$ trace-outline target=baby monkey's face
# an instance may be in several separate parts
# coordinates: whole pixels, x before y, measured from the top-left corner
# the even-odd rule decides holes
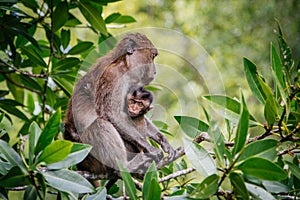
[[[130,117],[135,118],[141,116],[145,114],[150,110],[152,109],[152,105],[151,104],[153,100],[153,96],[151,92],[146,90],[142,87],[135,87],[128,93],[127,97],[128,107],[128,113]]]

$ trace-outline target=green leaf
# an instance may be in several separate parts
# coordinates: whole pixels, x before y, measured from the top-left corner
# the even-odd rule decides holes
[[[36,122],[32,122],[29,128],[29,165],[32,166],[33,164],[34,157],[35,153],[34,154],[34,149],[41,134],[41,130],[40,128]]]
[[[144,200],[160,200],[161,198],[161,190],[158,183],[158,177],[156,167],[154,162],[153,162],[147,171],[144,179],[144,183],[142,192],[142,196]]]
[[[51,169],[58,169],[67,168],[71,166],[75,165],[81,162],[88,154],[92,148],[92,146],[87,144],[75,143],[74,142],[70,153],[64,160],[63,160],[59,162],[47,165],[48,168]]]
[[[281,87],[285,89],[286,88],[283,76],[283,71],[280,58],[273,44],[271,42],[271,63],[273,71],[274,71],[277,78],[278,79],[281,86]]]
[[[265,107],[264,111],[264,115],[269,125],[273,125],[273,124],[275,121],[276,117],[279,117],[277,108],[279,107],[274,97],[270,87],[260,78],[262,77],[257,77],[258,80],[262,88],[264,93],[266,96]]]
[[[276,181],[262,181],[264,188],[266,188],[268,192],[275,193],[288,192],[290,190],[288,186],[288,185],[283,184],[282,182]]]
[[[102,17],[100,12],[92,5],[86,1],[84,2],[80,1],[79,4],[79,8],[81,12],[87,21],[96,29],[100,31],[102,35],[108,36],[108,31],[107,33],[106,25]]]
[[[53,13],[53,31],[55,32],[61,28],[68,20],[69,17],[68,12],[68,3],[66,1],[62,1],[58,3]]]
[[[124,15],[123,15],[121,16],[120,16],[113,21],[115,23],[123,24],[136,22],[136,21],[133,17]]]
[[[86,200],[99,200],[106,199],[107,192],[105,187],[100,187],[96,188],[97,192],[96,193],[92,195],[88,195],[86,198]]]
[[[54,76],[52,77],[54,81],[65,93],[68,97],[70,97],[73,91],[73,86],[72,82],[69,81],[64,78],[63,78],[59,76]]]
[[[6,80],[7,86],[9,90],[12,94],[15,100],[19,102],[19,103],[23,103],[24,101],[24,89],[16,86],[13,84],[7,81]],[[15,73],[11,74],[7,74],[8,77],[12,80],[17,83],[20,83],[21,81],[20,77]]]
[[[45,147],[45,148],[42,152],[42,154],[38,157],[37,162],[37,163],[44,162],[47,164],[58,162],[66,158],[70,152],[72,148],[73,144],[72,142],[64,140],[58,140],[56,141],[55,141],[49,145]]]
[[[224,138],[216,123],[211,123],[210,126],[210,130],[209,132],[211,136],[214,145],[213,149],[215,153],[216,158],[220,165],[223,166],[224,162],[224,155],[225,149]]]
[[[272,161],[276,158],[277,154],[276,147],[277,149],[278,141],[276,140],[270,139],[266,139],[264,140],[259,140],[251,143],[247,145],[238,160],[239,161],[245,160],[247,159],[254,156],[264,158],[269,160]]]
[[[264,180],[279,181],[287,178],[287,174],[286,173],[282,168],[270,161],[263,158],[255,157],[250,157],[250,158],[246,160],[242,163],[236,167],[236,168],[240,170],[247,175],[250,175]]]
[[[70,30],[68,30],[62,29],[61,32],[61,43],[64,49],[66,49],[68,46],[70,42]]]
[[[16,106],[20,106],[22,104],[20,104],[16,101],[9,99],[5,99],[1,100],[0,98],[0,108],[1,108],[7,112],[25,121],[29,121],[25,114],[18,109],[17,110]]]
[[[229,176],[230,180],[231,183],[234,189],[234,193],[236,198],[239,199],[244,200],[248,200],[249,198],[249,194],[247,189],[245,185],[245,182],[243,178],[240,174],[233,172],[231,172]]]
[[[14,187],[23,186],[29,184],[30,184],[29,174],[24,174],[24,172],[23,170],[18,167],[20,166],[13,166],[8,173],[0,178],[0,186],[3,187]]]
[[[4,158],[6,160],[10,163],[12,167],[14,166],[18,166],[22,171],[24,174],[27,171],[22,159],[21,158],[17,152],[9,146],[10,145],[2,140],[0,140],[0,157]]]
[[[124,183],[126,191],[126,192],[129,196],[131,200],[136,200],[138,199],[137,195],[137,191],[134,183],[130,174],[118,160],[118,165],[121,173],[122,179]]]
[[[300,179],[300,170],[299,166],[295,165],[295,164],[288,161],[285,161],[285,164],[287,164],[289,168],[289,169],[292,173],[294,175],[299,179]]]
[[[22,52],[26,55],[28,56],[28,57],[33,63],[46,68],[47,66],[47,65],[43,59],[40,55],[40,54],[36,52],[37,51],[33,49],[32,46],[23,46],[25,47],[21,47]]]
[[[254,199],[267,200],[276,200],[276,198],[275,198],[269,193],[262,188],[256,185],[252,184],[246,183],[246,187],[251,194],[255,197],[257,197]]]
[[[68,53],[68,54],[73,55],[79,54],[84,52],[91,48],[93,45],[93,43],[91,42],[81,42],[79,43],[72,48]]]
[[[60,191],[70,192],[78,194],[79,193],[88,193],[93,192],[96,190],[94,188],[87,180],[77,173],[72,171],[63,169],[63,170],[52,171],[42,172],[43,175],[50,186]]]
[[[186,134],[192,138],[194,138],[200,134],[202,132],[207,132],[209,128],[209,126],[204,122],[198,119],[192,117],[184,116],[174,116],[174,117],[179,124],[181,128]]]
[[[240,152],[243,148],[246,142],[248,132],[249,118],[249,113],[246,104],[243,94],[241,94],[242,104],[240,118],[238,125],[234,142],[234,147],[232,152],[233,154],[231,155],[235,155]]]
[[[257,72],[257,68],[256,65],[246,58],[243,59],[244,63],[244,69],[247,81],[248,81],[248,84],[254,96],[263,104],[265,103],[266,97],[257,78],[257,76],[259,76]]]
[[[35,187],[31,185],[29,185],[25,190],[24,196],[23,199],[26,200],[30,200],[37,199],[37,191]]]
[[[205,199],[209,198],[217,192],[218,188],[218,184],[219,176],[216,174],[212,174],[204,179],[195,189],[191,194],[189,197],[194,198],[201,199]]]
[[[80,64],[80,60],[77,58],[73,57],[70,57],[66,58],[62,60],[61,60],[55,64],[53,68],[53,72],[58,71],[62,71],[66,70],[71,69],[76,66]]]
[[[55,135],[59,132],[59,128],[61,116],[61,109],[59,108],[51,117],[47,123],[40,136],[36,146],[35,149],[35,155],[36,155],[41,151],[45,149],[45,147],[49,145],[52,141]]]
[[[191,163],[202,176],[208,176],[213,174],[217,174],[216,166],[213,159],[212,158],[206,150],[198,144],[187,140],[188,139],[184,139],[183,141],[184,145],[184,149],[187,157],[188,159]]]
[[[209,95],[202,97],[210,102],[208,103],[211,103],[214,109],[216,109],[216,108],[220,110],[220,114],[226,118],[236,123],[238,123],[240,117],[240,113],[241,107],[240,102],[230,97],[221,95]],[[254,117],[250,115],[251,124],[256,125],[258,124],[254,118]]]
[[[105,23],[108,24],[114,22],[115,20],[121,16],[121,14],[119,13],[112,13],[112,14],[107,17],[106,16]]]

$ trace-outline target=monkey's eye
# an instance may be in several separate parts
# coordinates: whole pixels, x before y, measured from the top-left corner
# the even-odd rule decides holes
[[[138,106],[141,107],[143,107],[143,103],[142,102],[138,102]]]
[[[131,99],[127,102],[130,104],[134,104],[135,102],[135,101]]]

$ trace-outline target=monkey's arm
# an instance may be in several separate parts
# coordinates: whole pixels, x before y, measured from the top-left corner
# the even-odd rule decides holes
[[[165,152],[169,154],[169,158],[172,159],[173,159],[175,155],[175,151],[173,147],[172,147],[168,141],[164,136],[151,122],[147,117],[144,117],[145,122],[146,120],[147,128],[147,136],[154,140],[156,142],[161,145],[161,146],[164,151]]]

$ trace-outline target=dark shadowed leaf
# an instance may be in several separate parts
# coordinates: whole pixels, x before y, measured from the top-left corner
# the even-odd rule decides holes
[[[264,180],[279,181],[284,179],[288,177],[285,171],[280,167],[274,163],[270,161],[263,158],[255,157],[251,157],[236,167],[244,173]]]
[[[9,99],[2,99],[4,100],[0,100],[0,107],[1,109],[6,111],[6,112],[11,114],[25,121],[28,121],[28,119],[24,113],[19,110],[19,109],[15,107],[18,106],[23,106],[23,105],[16,101]]]
[[[23,46],[25,47],[21,47],[22,52],[26,55],[27,55],[30,60],[35,64],[39,65],[46,68],[47,66],[47,65],[43,59],[38,52],[31,47],[33,46]]]
[[[274,193],[287,192],[291,189],[289,187],[281,182],[277,181],[262,181],[263,185],[267,190],[269,192]]]
[[[68,3],[66,1],[62,1],[58,3],[54,11],[53,16],[53,31],[55,32],[61,28],[68,20],[69,16],[68,15]]]
[[[72,48],[68,53],[68,54],[73,55],[80,54],[90,49],[93,45],[93,43],[91,42],[81,42],[79,43]]]
[[[30,182],[29,175],[24,173],[19,167],[20,166],[13,166],[8,173],[0,178],[0,186],[3,187],[14,187],[23,186],[29,184],[30,184]]]
[[[243,178],[240,174],[233,172],[229,174],[230,181],[234,189],[235,197],[238,199],[244,200],[248,200],[249,198],[249,194],[247,188],[246,190],[245,182]]]
[[[207,132],[209,128],[209,126],[204,122],[198,119],[192,117],[184,116],[174,116],[174,117],[179,124],[181,128],[186,134],[192,138],[194,138],[200,134],[202,132]]]
[[[191,163],[202,176],[208,176],[213,174],[217,174],[216,166],[213,159],[212,158],[206,150],[198,144],[187,140],[188,139],[185,139],[183,140],[184,144],[184,148],[186,155],[188,159]]]
[[[288,166],[290,171],[299,179],[300,179],[300,170],[299,166],[295,165],[295,164],[288,161],[285,161],[285,162]]]
[[[62,29],[61,32],[61,42],[64,49],[67,49],[65,48],[69,45],[70,41],[70,30],[68,30]]]
[[[37,199],[37,191],[35,187],[30,185],[31,186],[29,186],[25,189],[24,198],[23,196],[24,200],[30,200]]]
[[[279,81],[279,84],[280,82],[282,88],[285,88],[285,84],[283,76],[283,71],[280,58],[273,44],[271,42],[271,63],[273,71],[274,71],[276,76]]]
[[[84,1],[80,1],[79,4],[79,8],[81,12],[87,21],[96,29],[100,31],[103,35],[108,36],[108,31],[107,33],[106,25],[102,17],[100,12],[92,5],[88,2],[87,1],[83,2]]]
[[[190,197],[200,199],[206,199],[213,195],[217,192],[218,187],[218,183],[219,177],[217,174],[212,174],[204,179],[200,184],[196,186],[195,190],[191,193]]]
[[[78,58],[72,57],[68,57],[70,58],[66,58],[57,62],[53,68],[54,73],[56,71],[62,71],[66,70],[71,69],[80,63],[80,60]]]

